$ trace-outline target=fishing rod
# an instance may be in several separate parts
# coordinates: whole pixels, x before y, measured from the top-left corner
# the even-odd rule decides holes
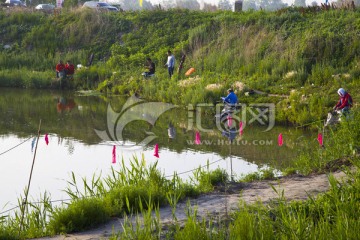
[[[22,229],[24,219],[24,215],[26,207],[28,196],[29,191],[31,182],[34,165],[36,156],[37,149],[38,143],[40,136],[41,123],[41,119],[40,119],[38,131],[38,134],[35,149],[32,164],[29,179],[27,188],[25,190],[25,198],[22,204],[21,211],[21,220],[19,230],[19,237],[20,237]]]

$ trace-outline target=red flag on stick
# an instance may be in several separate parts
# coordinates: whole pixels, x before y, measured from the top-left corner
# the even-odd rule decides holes
[[[240,121],[239,126],[239,135],[242,136],[243,134],[243,125],[242,121]]]
[[[200,135],[200,134],[197,130],[195,137],[195,143],[196,145],[200,145],[201,144]]]
[[[45,135],[45,140],[47,146],[49,142],[48,136],[47,132]]]
[[[318,141],[320,146],[323,146],[323,137],[321,133],[319,133],[317,139]]]
[[[113,164],[116,163],[116,147],[114,144],[112,152],[112,162]]]
[[[283,144],[283,137],[281,132],[278,136],[278,146],[282,146]]]
[[[157,144],[155,144],[154,155],[155,157],[159,158],[159,145]]]
[[[227,118],[228,124],[229,129],[232,125],[232,117],[229,115]]]

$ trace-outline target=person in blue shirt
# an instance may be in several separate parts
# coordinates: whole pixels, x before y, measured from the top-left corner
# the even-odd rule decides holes
[[[236,95],[232,89],[231,88],[227,90],[228,94],[226,97],[222,97],[221,99],[222,99],[224,103],[228,103],[229,104],[234,105],[238,103],[238,99]]]

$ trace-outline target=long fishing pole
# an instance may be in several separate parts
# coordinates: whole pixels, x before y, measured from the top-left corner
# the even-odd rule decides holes
[[[231,152],[232,148],[232,144],[233,142],[230,138],[230,148],[229,152],[230,162],[231,178],[231,182],[235,181],[233,179],[233,173],[232,158],[232,150]],[[229,134],[231,134],[230,131]]]
[[[36,156],[37,148],[40,135],[41,123],[41,119],[40,119],[39,123],[38,134],[35,149],[30,174],[27,188],[25,190],[25,198],[22,204],[21,211],[21,220],[19,230],[19,237],[21,234],[24,218],[24,215],[27,202],[28,196],[29,191],[31,182],[34,165]]]
[[[296,129],[299,128],[306,127],[304,126],[312,125],[312,124],[324,121],[325,120],[316,120],[318,121],[314,121],[300,126],[297,126]]]

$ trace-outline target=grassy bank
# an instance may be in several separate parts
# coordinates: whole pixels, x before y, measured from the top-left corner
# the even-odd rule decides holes
[[[88,67],[77,71],[75,77],[76,87],[85,89],[96,88],[101,91],[119,94],[130,94],[137,93],[150,100],[162,101],[185,105],[189,103],[217,102],[227,88],[233,87],[243,103],[258,103],[271,102],[277,104],[277,122],[292,122],[300,125],[322,119],[337,100],[336,90],[340,87],[347,89],[353,94],[354,102],[358,100],[359,80],[359,52],[357,36],[360,30],[356,20],[360,13],[358,9],[353,10],[335,9],[327,11],[307,12],[300,8],[288,8],[277,12],[255,11],[236,13],[227,11],[205,12],[174,9],[166,11],[161,10],[134,12],[110,13],[96,13],[82,9],[65,10],[57,16],[17,11],[13,12],[0,11],[0,25],[3,30],[0,34],[0,46],[10,45],[10,48],[0,48],[0,86],[48,88],[55,75],[54,66],[59,59],[68,60]],[[176,71],[182,54],[186,54],[184,69],[169,79],[164,65],[166,61],[166,53],[168,49],[172,50],[177,60]],[[156,77],[146,81],[140,74],[144,71],[145,57],[151,57],[157,66]],[[251,89],[261,90],[266,94],[247,96],[243,94]],[[185,77],[184,72],[193,66],[196,70],[193,76]],[[89,58],[91,54],[95,56],[90,67]],[[285,98],[268,94],[277,94],[290,96]]]

